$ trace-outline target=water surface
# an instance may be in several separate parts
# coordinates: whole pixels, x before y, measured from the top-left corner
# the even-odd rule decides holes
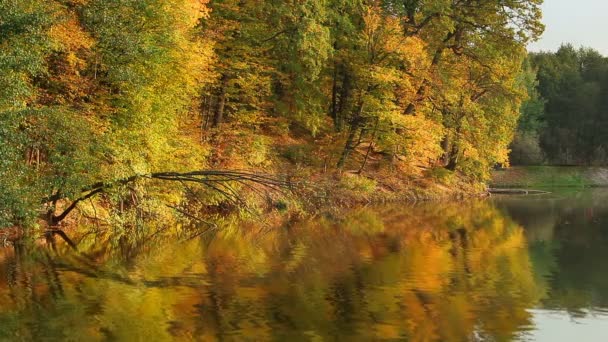
[[[124,234],[92,232],[85,228],[67,233],[78,245],[77,252],[59,240],[54,244],[39,242],[0,249],[0,340],[112,340],[135,341],[192,340],[362,341],[375,340],[436,341],[572,341],[605,341],[608,336],[608,191],[595,190],[536,196],[503,197],[490,200],[415,206],[397,205],[356,209],[338,216],[322,217],[272,228],[243,225],[214,231],[189,239],[182,234],[165,234],[160,240],[153,234]]]

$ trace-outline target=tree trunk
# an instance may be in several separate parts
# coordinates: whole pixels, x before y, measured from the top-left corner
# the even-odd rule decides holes
[[[410,102],[406,108],[404,112],[405,115],[410,115],[415,114],[416,105],[423,100],[429,81],[426,79],[424,79],[421,84],[416,93],[416,97],[415,97],[414,101]]]
[[[356,112],[353,118],[352,118],[348,136],[342,153],[337,165],[337,169],[342,169],[347,159],[356,146],[355,141],[355,137],[361,126],[362,120],[363,107],[363,103],[360,103]]]
[[[358,129],[358,124],[357,124],[353,121],[350,128],[346,143],[340,158],[338,162],[337,167],[338,169],[342,169],[348,157],[354,148],[354,140],[356,133]]]
[[[224,117],[224,113],[226,98],[226,94],[227,78],[224,74],[221,79],[221,84],[219,89],[217,102],[216,109],[214,114],[212,127],[216,128],[218,127],[223,123]]]
[[[448,162],[445,168],[451,171],[455,171],[458,164],[459,155],[458,157],[459,152],[457,146],[454,144],[452,147],[451,152],[448,157]]]
[[[368,148],[363,162],[358,172],[360,174],[362,173],[367,163],[370,154],[373,148],[373,146],[376,136],[378,129],[379,122],[379,118],[376,118],[376,121],[371,139],[370,144]]]
[[[344,120],[346,116],[346,112],[348,108],[348,103],[350,95],[351,89],[351,82],[349,73],[347,70],[343,70],[344,74],[340,91],[338,105],[338,111],[336,116],[335,127],[337,132],[342,131],[344,124]]]
[[[422,82],[417,91],[415,99],[411,102],[408,105],[404,111],[404,115],[409,115],[414,114],[416,109],[416,105],[423,100],[430,82],[426,77]],[[460,30],[458,27],[455,31],[448,33],[437,50],[436,50],[431,63],[430,68],[432,70],[438,66],[444,51],[446,49],[446,45],[453,37],[457,35]]]
[[[446,166],[449,162],[450,156],[450,139],[448,134],[446,134],[446,135],[442,141],[441,144],[443,152],[443,153],[440,160],[442,166]]]
[[[208,114],[208,109],[210,105],[210,96],[204,95],[202,97],[200,112],[200,125],[199,127],[200,131],[200,135],[199,139],[201,143],[204,141],[204,137],[205,129],[207,128],[209,119]]]
[[[330,112],[330,117],[333,119],[334,125],[337,129],[338,111],[338,102],[337,104],[338,98],[338,67],[337,63],[334,63],[334,69],[332,87],[332,96]]]

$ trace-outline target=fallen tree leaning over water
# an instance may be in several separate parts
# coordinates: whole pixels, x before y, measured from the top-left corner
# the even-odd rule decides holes
[[[128,184],[141,179],[152,179],[166,181],[174,181],[184,183],[195,183],[203,185],[221,194],[236,203],[242,203],[239,195],[231,184],[239,183],[255,191],[254,185],[259,185],[275,190],[290,189],[294,184],[290,179],[279,179],[273,176],[250,172],[242,171],[210,170],[202,170],[183,173],[175,172],[165,172],[136,175],[126,178],[108,182],[99,182],[83,189],[80,197],[71,200],[70,204],[58,214],[55,213],[58,201],[63,200],[68,200],[69,197],[59,191],[49,197],[42,200],[42,205],[49,205],[49,210],[46,219],[51,226],[58,224],[66,218],[77,206],[81,202],[91,198],[109,189]]]

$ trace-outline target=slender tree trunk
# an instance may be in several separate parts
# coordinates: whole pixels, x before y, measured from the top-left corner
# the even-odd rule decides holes
[[[350,96],[351,90],[351,82],[349,73],[347,70],[343,70],[343,74],[344,73],[341,87],[339,97],[338,107],[338,111],[336,117],[335,127],[337,132],[342,131],[344,124],[344,120],[346,116],[346,112],[348,109],[348,104]]]
[[[200,111],[200,142],[202,143],[204,140],[204,133],[208,123],[208,108],[210,104],[209,101],[209,96],[203,94],[202,99]]]
[[[212,126],[215,128],[220,126],[223,122],[224,118],[224,110],[225,108],[226,96],[227,78],[224,74],[221,79],[221,84],[219,89],[217,103],[214,115],[213,120]]]
[[[212,117],[212,112],[214,109],[216,105],[215,97],[211,95],[208,95],[207,107],[205,111],[205,123],[203,127],[208,128],[211,123]]]
[[[353,121],[350,128],[346,143],[340,158],[337,165],[338,169],[342,169],[348,157],[354,148],[354,142],[356,133],[358,129],[358,124]]]
[[[337,63],[334,62],[333,82],[332,85],[332,98],[331,102],[330,115],[333,120],[335,128],[336,126],[337,128],[338,112],[338,102],[337,104],[338,98],[338,67]]]
[[[360,174],[361,174],[365,167],[367,163],[370,154],[373,148],[373,146],[377,133],[379,122],[379,118],[376,118],[376,122],[375,125],[371,139],[370,144],[368,148],[363,162],[358,172]]]
[[[406,108],[404,112],[405,115],[410,115],[415,113],[416,105],[422,101],[423,101],[426,94],[427,89],[430,84],[430,82],[427,78],[423,79],[423,80],[416,93],[415,99],[411,102],[409,104]],[[441,59],[445,47],[441,46],[435,53],[432,62],[430,66],[431,70],[435,69],[439,63]]]
[[[342,169],[347,159],[356,146],[355,142],[355,138],[361,126],[362,120],[363,107],[363,103],[360,103],[356,112],[354,116],[351,121],[349,132],[343,151],[337,165],[338,169]]]

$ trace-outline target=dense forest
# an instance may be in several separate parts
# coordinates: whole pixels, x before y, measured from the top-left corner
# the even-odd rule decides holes
[[[236,180],[231,188],[185,186],[182,178],[177,182],[162,182],[174,174],[202,170],[245,170],[292,177],[353,189],[374,191],[390,179],[407,187],[424,178],[454,186],[454,179],[473,184],[487,180],[491,167],[508,164],[509,150],[523,101],[526,121],[520,125],[523,133],[538,138],[550,161],[565,162],[601,160],[607,151],[595,142],[601,140],[599,106],[607,106],[601,95],[606,83],[603,58],[592,51],[565,48],[556,54],[536,54],[527,59],[526,45],[542,33],[540,0],[268,0],[0,0],[0,227],[33,223],[42,213],[59,222],[65,209],[79,204],[122,223],[144,218],[162,218],[167,210],[201,203],[198,209],[221,211],[227,192],[248,188]],[[575,107],[582,117],[570,116],[567,123],[560,118]],[[576,92],[581,96],[562,97],[563,92]]]
[[[605,165],[608,161],[608,59],[595,50],[587,48],[576,49],[570,45],[563,45],[557,52],[530,53],[525,65],[529,88],[529,97],[522,107],[517,137],[513,143],[512,162],[516,164],[591,165]]]

